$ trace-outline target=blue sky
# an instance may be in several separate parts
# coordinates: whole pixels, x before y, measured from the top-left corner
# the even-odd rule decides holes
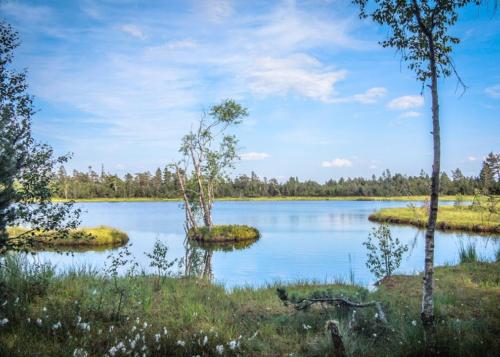
[[[34,133],[39,140],[50,143],[58,153],[74,152],[74,157],[68,167],[84,170],[90,165],[120,174],[154,169],[176,159],[180,139],[200,116],[201,111],[224,98],[234,98],[249,108],[250,116],[236,132],[240,140],[242,161],[237,165],[236,173],[249,173],[252,169],[260,176],[284,178],[291,176],[322,181],[331,178],[378,175],[387,167],[393,172],[416,174],[422,169],[429,172],[432,160],[432,144],[429,93],[420,96],[421,87],[394,50],[381,48],[376,42],[383,39],[386,31],[371,22],[358,20],[356,9],[349,1],[242,1],[220,0],[176,1],[87,0],[75,1],[11,1],[0,4],[0,13],[20,34],[23,43],[16,53],[15,67],[28,69],[31,92],[35,95],[38,112],[35,118]],[[442,125],[442,168],[447,171],[459,167],[468,175],[477,174],[483,157],[490,151],[500,152],[500,16],[486,7],[464,9],[453,33],[463,40],[454,51],[455,64],[468,88],[463,96],[454,77],[440,82]]]

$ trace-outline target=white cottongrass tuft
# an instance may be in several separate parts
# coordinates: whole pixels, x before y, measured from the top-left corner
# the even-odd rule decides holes
[[[8,318],[2,318],[4,319],[0,320],[0,326],[4,326],[7,325],[8,321],[9,322]]]
[[[186,343],[184,342],[186,341],[179,340],[175,343],[179,346],[184,347]]]
[[[224,346],[222,345],[217,345],[216,348],[216,352],[221,355],[224,353]]]

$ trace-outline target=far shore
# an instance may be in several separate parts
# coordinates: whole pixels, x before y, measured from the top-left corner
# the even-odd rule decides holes
[[[286,196],[264,197],[226,197],[216,198],[216,201],[424,201],[430,198],[427,196],[417,195],[419,196]],[[80,202],[180,202],[182,198],[151,198],[147,197],[129,198],[105,198],[85,198],[73,199],[73,201]],[[453,195],[444,195],[439,197],[440,201],[453,201],[457,200],[457,196]],[[473,197],[472,195],[461,196],[463,201],[472,201]],[[71,201],[70,199],[58,198],[54,198],[53,202],[64,202]]]

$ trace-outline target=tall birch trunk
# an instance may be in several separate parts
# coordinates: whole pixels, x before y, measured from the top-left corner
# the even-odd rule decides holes
[[[431,79],[432,109],[433,134],[433,162],[431,182],[431,188],[430,207],[427,228],[425,236],[425,265],[423,283],[423,290],[421,316],[422,322],[427,331],[431,331],[434,319],[434,301],[433,296],[434,284],[433,280],[434,266],[434,235],[438,211],[440,168],[440,134],[439,111],[438,94],[437,71],[435,59],[435,52],[433,38],[429,36]]]

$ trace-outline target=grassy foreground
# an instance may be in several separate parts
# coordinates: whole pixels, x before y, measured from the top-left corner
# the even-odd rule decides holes
[[[454,230],[485,233],[500,233],[500,213],[496,212],[492,213],[485,209],[475,209],[468,206],[440,206],[438,213],[436,228],[443,230]],[[380,222],[407,224],[413,225],[419,227],[426,227],[428,218],[426,208],[405,207],[403,208],[388,208],[382,209],[369,216],[369,220]]]
[[[245,225],[215,225],[210,228],[204,227],[200,227],[196,230],[192,229],[188,232],[188,236],[192,239],[206,243],[226,243],[231,242],[254,241],[260,238],[260,233],[256,228]]]
[[[273,197],[222,197],[216,198],[216,201],[424,201],[429,199],[429,196],[275,196]],[[163,202],[176,202],[181,201],[181,198],[153,198],[145,197],[143,198],[87,198],[75,199],[76,202]],[[439,197],[440,201],[456,201],[456,196],[450,195],[444,195]],[[471,201],[474,196],[462,196],[463,201]],[[55,198],[54,202],[67,202],[68,200],[61,198]]]
[[[331,289],[341,296],[357,301],[380,300],[387,315],[387,325],[378,321],[372,308],[347,310],[331,307],[298,311],[283,305],[276,295],[276,285],[259,289],[241,288],[228,292],[221,286],[193,278],[163,278],[158,286],[154,276],[140,275],[114,279],[88,269],[76,269],[57,276],[49,266],[30,265],[21,259],[8,258],[0,273],[1,298],[0,311],[0,355],[11,356],[95,356],[150,355],[154,356],[235,355],[266,356],[332,356],[332,343],[323,326],[328,319],[338,319],[348,356],[425,356],[426,348],[419,316],[421,276],[396,276],[385,281],[378,291],[370,293],[362,287],[344,284],[318,285],[303,283],[286,286],[289,293],[306,294],[319,289]],[[443,356],[495,356],[500,348],[500,263],[475,263],[436,269],[436,311],[437,351]]]
[[[20,241],[31,242],[35,249],[41,248],[62,247],[74,248],[81,247],[100,247],[121,246],[127,243],[129,239],[128,235],[124,232],[115,228],[104,226],[97,226],[99,227],[82,228],[71,230],[68,235],[62,237],[53,232],[33,232],[33,235],[28,234],[21,236]],[[28,230],[24,228],[14,227],[9,227],[7,230],[10,238],[14,240],[21,234],[26,233]]]

